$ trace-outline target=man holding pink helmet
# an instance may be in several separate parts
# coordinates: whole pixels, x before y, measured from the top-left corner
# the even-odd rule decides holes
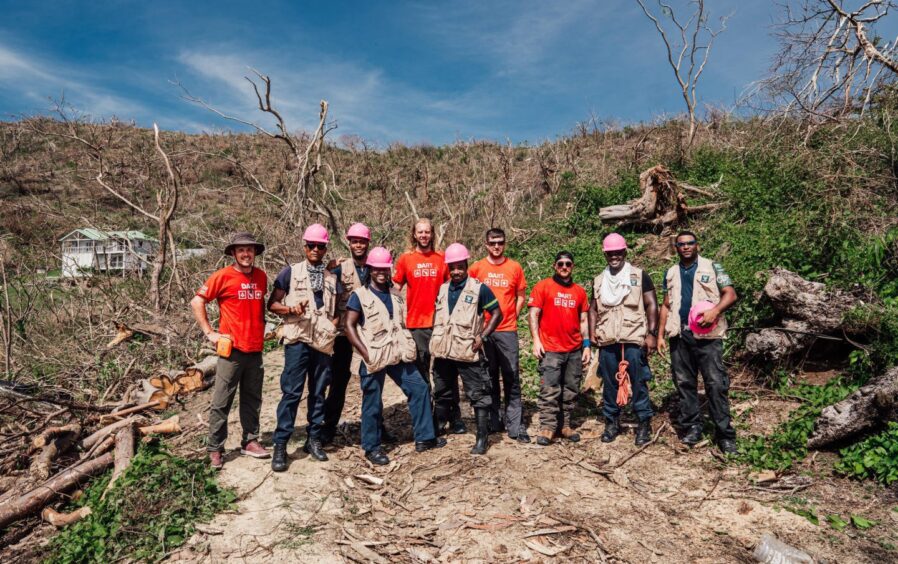
[[[337,277],[327,270],[323,260],[327,251],[329,236],[327,229],[319,224],[312,224],[305,230],[303,237],[306,260],[286,267],[277,276],[268,304],[269,311],[284,317],[283,334],[285,364],[280,383],[283,395],[277,409],[277,426],[273,436],[274,449],[271,468],[277,472],[285,471],[288,467],[286,446],[293,433],[298,408],[307,379],[308,414],[307,437],[303,450],[316,460],[325,462],[328,458],[322,446],[325,405],[325,392],[331,380],[331,357],[337,332],[337,317],[336,306],[339,284]]]
[[[728,327],[722,314],[736,302],[737,297],[730,278],[721,265],[700,255],[696,234],[690,231],[681,231],[675,239],[675,248],[681,260],[667,271],[664,282],[664,301],[661,309],[660,323],[670,340],[671,369],[680,400],[679,424],[685,432],[680,442],[692,446],[701,441],[703,428],[697,391],[697,374],[702,374],[711,417],[715,427],[715,438],[722,452],[733,455],[737,452],[735,431],[732,427],[728,395],[729,381],[722,359],[723,353],[722,340]],[[667,347],[663,337],[657,343],[658,352],[663,352]]]
[[[355,349],[351,356],[352,372],[359,375],[362,392],[361,441],[367,460],[376,465],[387,465],[389,460],[382,447],[383,406],[382,397],[385,376],[389,376],[406,395],[413,426],[416,452],[421,452],[446,445],[445,439],[436,437],[431,408],[431,400],[428,386],[414,364],[416,357],[416,345],[405,323],[406,304],[404,298],[390,292],[390,276],[393,263],[389,251],[382,247],[376,247],[367,255],[366,263],[370,269],[370,282],[354,290],[346,302],[345,335]]]
[[[440,422],[446,421],[459,412],[458,401],[458,377],[462,380],[465,393],[475,412],[476,420],[476,442],[470,453],[479,455],[486,454],[489,431],[489,414],[492,401],[490,379],[482,352],[484,341],[489,338],[501,322],[503,317],[498,301],[489,286],[468,275],[469,252],[461,243],[454,243],[446,249],[445,260],[449,273],[449,281],[441,285],[436,299],[430,350],[434,358],[434,399],[436,420]],[[484,325],[484,312],[491,314],[489,321]]]
[[[604,443],[613,442],[620,432],[619,420],[622,408],[631,402],[628,391],[632,390],[632,408],[639,421],[634,443],[640,447],[651,440],[651,419],[653,415],[648,389],[648,380],[652,377],[647,362],[647,352],[654,352],[658,330],[658,308],[654,285],[648,273],[627,261],[627,242],[619,233],[611,233],[603,239],[603,250],[607,263],[606,269],[595,277],[589,316],[590,341],[599,347],[599,369],[603,382],[603,413],[606,425],[601,438]]]

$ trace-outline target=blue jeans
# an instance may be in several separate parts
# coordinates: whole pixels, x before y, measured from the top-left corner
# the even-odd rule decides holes
[[[284,444],[292,437],[299,404],[302,398],[302,393],[308,378],[308,393],[307,397],[308,413],[307,438],[321,440],[325,413],[325,393],[331,381],[331,357],[314,349],[308,344],[299,342],[284,346],[285,363],[280,382],[283,396],[277,407],[277,427],[273,435],[273,443]]]
[[[632,393],[631,403],[634,411],[641,422],[653,416],[647,383],[651,378],[651,373],[643,350],[640,346],[633,344],[624,344],[624,359],[629,363],[628,370]],[[617,404],[618,385],[616,376],[621,358],[621,344],[614,344],[601,347],[599,368],[603,381],[603,414],[606,419],[618,420],[622,409]]]
[[[381,432],[383,425],[383,408],[382,395],[385,379],[387,375],[398,385],[408,399],[408,407],[412,420],[415,442],[427,441],[435,438],[429,388],[413,363],[401,363],[389,366],[373,374],[368,374],[363,362],[360,368],[360,381],[363,394],[361,417],[361,445],[365,452],[370,452],[381,446]]]

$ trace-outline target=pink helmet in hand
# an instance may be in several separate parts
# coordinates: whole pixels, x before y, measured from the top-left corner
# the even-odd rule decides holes
[[[316,223],[307,227],[302,237],[305,242],[311,242],[329,244],[329,235],[327,229],[321,224]]]
[[[464,261],[470,258],[469,252],[465,246],[460,243],[453,243],[446,249],[444,257],[445,263],[449,264]]]
[[[709,301],[705,300],[693,304],[688,315],[688,327],[694,334],[703,335],[710,333],[718,324],[719,318],[714,321],[714,323],[708,326],[703,326],[699,324],[699,317],[706,311],[712,309],[716,305]]]
[[[354,237],[368,240],[370,241],[371,237],[370,230],[367,226],[361,223],[353,223],[349,228],[347,232],[347,238],[351,238]]]
[[[625,250],[628,248],[627,243],[623,236],[617,233],[611,233],[605,237],[602,244],[603,252]]]
[[[369,251],[366,261],[366,265],[373,268],[391,268],[393,264],[392,258],[390,253],[385,247],[376,247]]]

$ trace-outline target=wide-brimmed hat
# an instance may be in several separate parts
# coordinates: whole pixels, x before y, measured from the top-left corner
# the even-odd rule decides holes
[[[224,252],[225,255],[232,255],[235,247],[240,246],[252,245],[255,247],[257,255],[261,255],[265,249],[264,245],[256,241],[253,235],[247,232],[237,232],[232,235],[229,244],[225,247]]]

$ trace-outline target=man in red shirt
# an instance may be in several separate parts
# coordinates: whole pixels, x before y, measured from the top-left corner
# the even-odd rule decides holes
[[[571,427],[571,418],[579,392],[583,368],[589,364],[591,356],[588,335],[588,314],[589,304],[586,291],[572,280],[573,256],[569,251],[561,251],[556,255],[554,264],[555,276],[539,281],[532,289],[529,300],[529,322],[533,343],[533,353],[540,361],[541,386],[538,403],[540,416],[540,429],[536,443],[543,446],[550,444],[556,433],[573,442],[579,441],[580,437]]]
[[[191,306],[195,319],[210,342],[217,346],[222,338],[232,342],[230,355],[218,359],[209,418],[209,435],[207,444],[212,468],[220,469],[223,464],[222,455],[227,434],[227,419],[238,385],[240,389],[240,420],[243,431],[241,454],[259,458],[268,458],[269,452],[259,444],[259,417],[262,400],[263,369],[262,354],[264,339],[264,299],[267,287],[267,277],[264,271],[254,267],[254,259],[264,251],[264,245],[257,243],[250,233],[236,233],[223,253],[234,257],[234,263],[213,273],[191,301]],[[216,299],[220,312],[219,331],[214,331],[207,317],[206,304]]]
[[[517,329],[517,318],[525,302],[526,280],[520,263],[505,256],[506,240],[505,232],[499,228],[491,228],[486,233],[487,256],[470,267],[469,274],[490,288],[498,301],[503,318],[496,330],[484,344],[491,384],[490,432],[503,431],[503,421],[509,437],[523,443],[529,443],[530,439],[522,420],[523,416],[519,370],[519,347]],[[504,417],[500,417],[500,371],[502,376],[502,387],[505,403]],[[486,312],[485,322],[491,317]]]
[[[406,325],[412,335],[416,345],[416,367],[430,388],[431,380],[429,344],[431,340],[436,297],[442,284],[448,279],[448,270],[445,264],[442,253],[434,249],[433,228],[430,219],[422,218],[417,221],[412,230],[410,249],[399,257],[395,265],[393,281],[397,286],[397,291],[407,286],[406,299],[407,306]],[[454,419],[458,424],[453,427],[464,434],[465,430],[459,415]]]

